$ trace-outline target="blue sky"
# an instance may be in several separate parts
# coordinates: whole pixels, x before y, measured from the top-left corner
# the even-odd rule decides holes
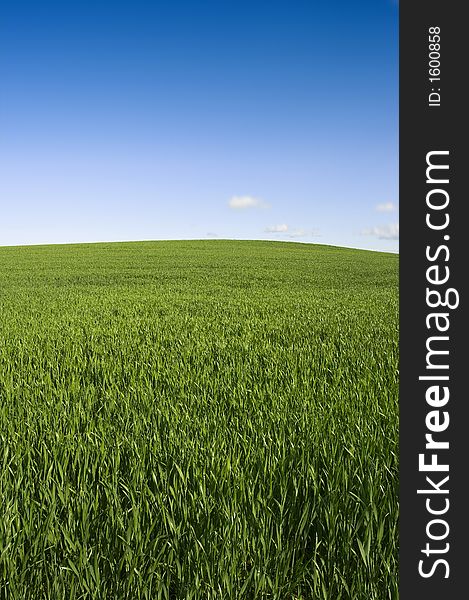
[[[223,238],[292,240],[398,251],[398,5],[394,0],[346,1],[237,1],[175,2],[112,1],[48,2],[5,3],[0,14],[0,245],[148,239]]]

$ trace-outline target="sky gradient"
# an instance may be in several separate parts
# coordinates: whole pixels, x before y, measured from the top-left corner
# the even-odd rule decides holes
[[[398,251],[398,4],[392,0],[347,1],[237,2],[54,2],[7,3],[0,11],[0,245],[156,239],[221,238],[294,240],[393,251]]]

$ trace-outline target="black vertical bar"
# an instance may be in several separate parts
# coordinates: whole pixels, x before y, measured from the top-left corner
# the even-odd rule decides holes
[[[400,309],[401,320],[400,343],[400,475],[401,479],[400,512],[400,600],[469,599],[469,529],[466,511],[469,507],[469,492],[465,492],[469,475],[469,399],[464,379],[469,368],[465,321],[469,228],[464,218],[469,199],[463,183],[467,169],[467,109],[464,105],[463,88],[468,78],[467,56],[468,26],[463,15],[464,3],[427,0],[423,2],[402,2],[400,8]],[[440,292],[442,299],[449,289],[450,304],[455,304],[459,295],[459,307],[429,306],[426,289]],[[450,395],[447,403],[432,407],[425,396],[430,386],[438,386],[439,399],[447,386]],[[448,465],[449,471],[426,471],[418,468],[421,453],[427,465],[434,454],[439,465]],[[430,355],[430,364],[449,368],[429,368],[427,342],[431,336],[445,336],[450,338],[430,341],[430,349],[448,350],[450,354]],[[433,156],[428,160],[450,168],[430,170],[427,182],[427,155],[431,151],[449,152]],[[426,449],[427,434],[432,434],[432,440],[450,443],[448,448]],[[448,331],[438,331],[433,313],[445,314],[438,322],[442,328],[449,323]],[[435,434],[428,426],[443,428],[447,417],[450,421],[447,428]],[[448,381],[419,379],[436,375],[449,377]],[[447,227],[433,230],[426,221],[427,217],[432,225],[441,226],[449,219]],[[450,273],[446,283],[431,283],[428,278],[440,280]],[[444,205],[449,197],[448,206],[439,210],[427,205]],[[439,36],[438,49],[429,45]],[[438,304],[437,293],[429,301]],[[448,184],[434,181],[449,178]]]

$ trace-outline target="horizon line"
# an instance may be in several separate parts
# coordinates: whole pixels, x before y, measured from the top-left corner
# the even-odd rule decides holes
[[[297,240],[262,239],[258,238],[224,238],[214,237],[198,238],[170,238],[156,239],[150,238],[146,239],[104,240],[85,241],[73,242],[44,242],[17,244],[12,244],[0,245],[0,249],[5,248],[20,248],[42,246],[64,246],[94,244],[109,244],[129,243],[150,242],[203,241],[255,241],[264,242],[291,243],[309,245],[316,245],[340,248],[360,250],[374,252],[395,254],[399,255],[399,250],[382,250],[367,248],[334,244],[330,244]]]

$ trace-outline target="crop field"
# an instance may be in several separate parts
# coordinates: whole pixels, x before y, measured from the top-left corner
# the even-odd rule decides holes
[[[5,600],[261,600],[397,600],[398,444],[398,259],[396,255],[308,244],[213,240],[208,241],[112,243],[0,248],[0,599]]]

